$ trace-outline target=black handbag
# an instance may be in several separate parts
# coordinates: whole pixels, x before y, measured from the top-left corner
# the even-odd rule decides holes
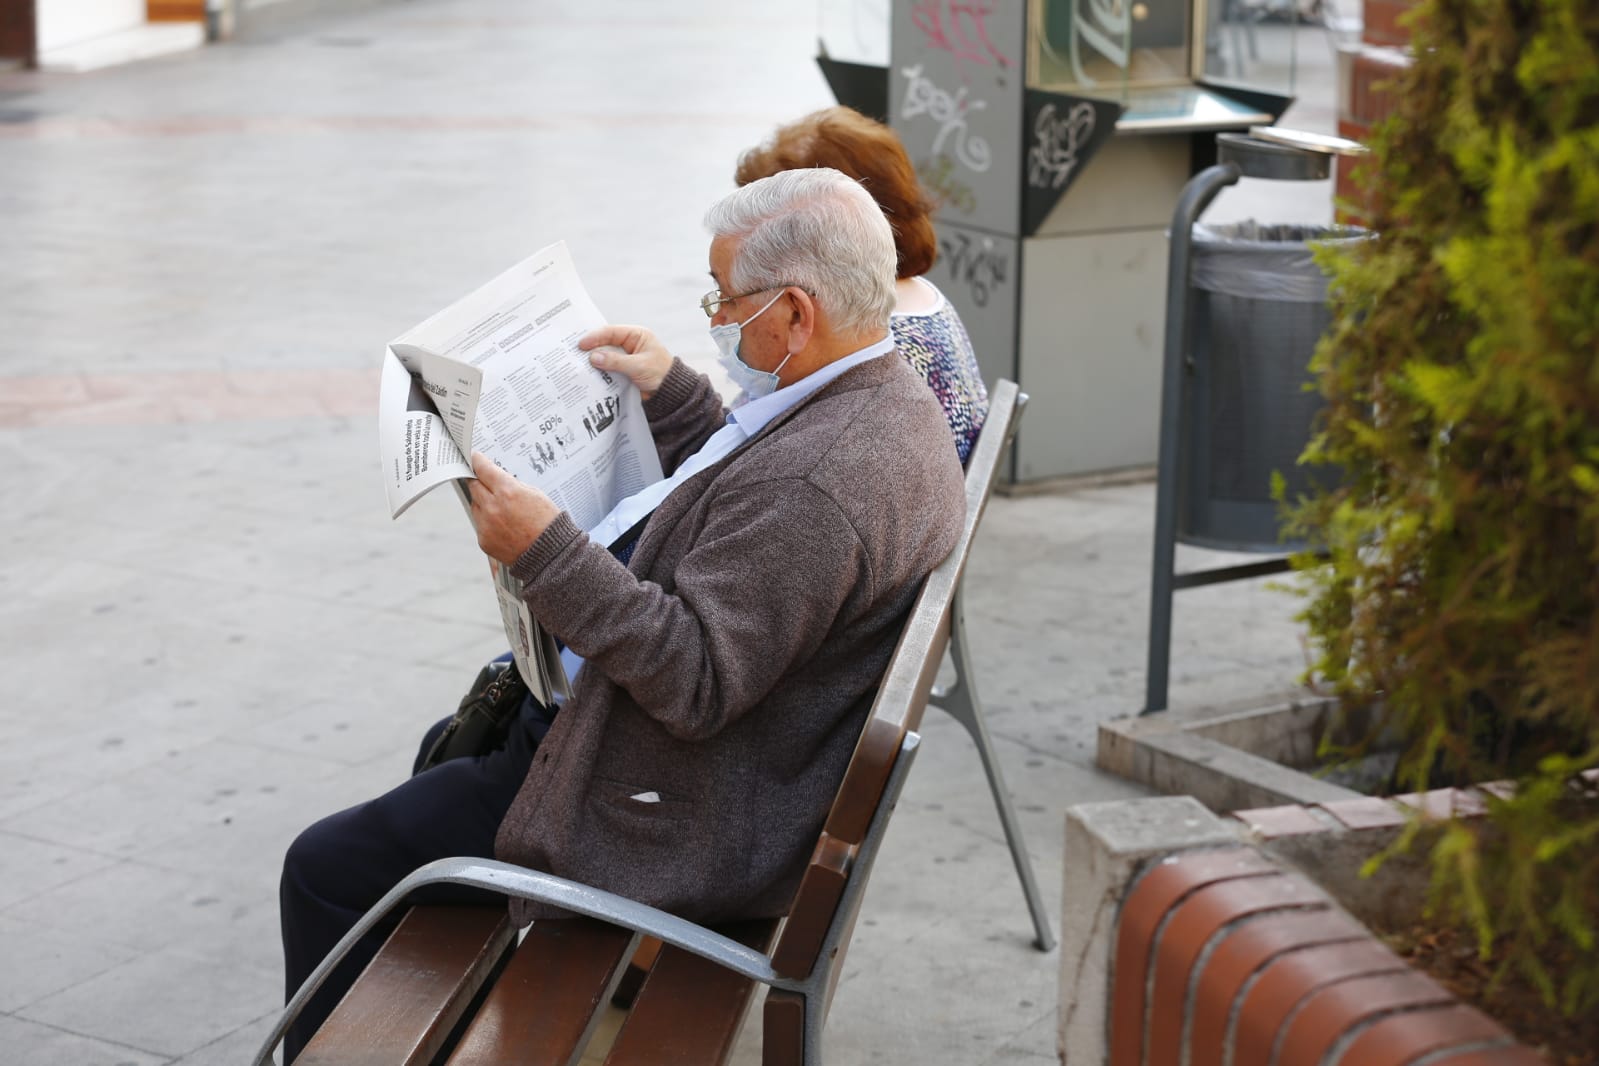
[[[418,766],[419,773],[450,759],[486,754],[503,745],[529,691],[513,663],[496,660],[484,666],[461,701],[459,707]]]

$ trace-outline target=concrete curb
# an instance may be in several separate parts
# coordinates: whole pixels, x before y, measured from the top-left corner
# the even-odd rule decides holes
[[[1222,811],[1290,804],[1313,804],[1362,798],[1362,794],[1292,769],[1315,760],[1317,740],[1333,727],[1337,701],[1322,696],[1282,695],[1250,707],[1226,706],[1176,710],[1104,722],[1099,726],[1096,762],[1102,768],[1165,793],[1193,796],[1212,810]]]

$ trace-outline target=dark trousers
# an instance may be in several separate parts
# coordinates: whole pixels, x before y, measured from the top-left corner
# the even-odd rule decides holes
[[[524,780],[539,742],[548,727],[549,715],[529,699],[503,748],[485,756],[454,759],[417,775],[382,796],[322,819],[301,833],[286,854],[280,886],[280,914],[285,962],[286,996],[291,997],[322,959],[371,906],[413,870],[435,859],[456,856],[492,858],[495,834]],[[307,1005],[285,1038],[285,1064],[292,1061],[378,950],[405,910],[400,906],[390,921],[375,928],[346,958]],[[461,886],[437,886],[415,894],[413,902],[460,902],[504,906],[503,896]],[[418,761],[448,720],[443,719],[428,731],[419,750]]]

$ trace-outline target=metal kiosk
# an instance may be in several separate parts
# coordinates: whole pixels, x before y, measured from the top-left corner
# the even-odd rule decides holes
[[[1030,395],[1035,415],[1019,435],[1004,482],[1013,486],[1152,464],[1156,460],[1167,227],[1171,205],[1190,176],[1214,162],[1214,133],[1273,122],[1288,104],[1293,77],[1295,22],[1250,27],[1250,36],[1222,32],[1244,7],[1222,0],[896,0],[888,6],[886,64],[874,66],[871,47],[845,47],[882,5],[844,4],[848,17],[823,26],[821,65],[840,100],[885,120],[898,132],[934,199],[941,257],[929,275],[956,307],[973,340],[985,379],[1010,378]]]

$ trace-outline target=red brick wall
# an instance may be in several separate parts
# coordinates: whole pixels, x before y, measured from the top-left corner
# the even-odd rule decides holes
[[[1345,50],[1341,83],[1339,131],[1341,136],[1364,143],[1368,140],[1372,127],[1391,111],[1391,95],[1380,86],[1392,79],[1408,63],[1409,29],[1399,21],[1418,4],[1419,0],[1363,0],[1363,23],[1362,44]],[[1339,220],[1359,224],[1364,222],[1357,176],[1361,163],[1341,158],[1337,166],[1335,197],[1340,204],[1352,205],[1339,211]]]
[[[0,0],[0,60],[20,60],[32,65],[36,40],[34,0]]]
[[[148,22],[177,21],[186,21],[203,22],[205,18],[205,0],[146,0],[146,17]]]
[[[1416,6],[1418,0],[1363,0],[1364,25],[1362,39],[1367,44],[1392,47],[1407,47],[1409,43],[1409,30],[1399,25],[1399,18]]]
[[[1363,143],[1368,142],[1373,126],[1391,112],[1393,104],[1391,83],[1409,63],[1408,54],[1397,49],[1362,45],[1345,51],[1341,59],[1343,64],[1340,82],[1343,98],[1340,102],[1339,132],[1341,136]],[[1340,203],[1358,205],[1340,212],[1341,220],[1359,223],[1364,220],[1358,206],[1362,201],[1357,176],[1362,162],[1345,157],[1338,161],[1334,194]]]

